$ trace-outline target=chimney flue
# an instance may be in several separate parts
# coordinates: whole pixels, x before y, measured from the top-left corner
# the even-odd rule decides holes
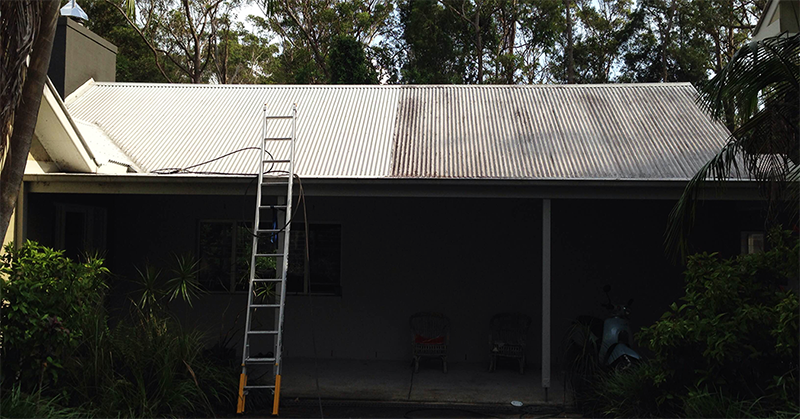
[[[69,0],[65,6],[60,9],[60,15],[82,20],[86,21],[89,19],[87,14],[83,10],[76,2],[75,0]]]

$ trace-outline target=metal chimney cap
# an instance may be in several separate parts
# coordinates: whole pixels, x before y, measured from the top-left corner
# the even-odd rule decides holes
[[[65,6],[60,9],[60,15],[65,16],[72,17],[77,19],[88,20],[88,16],[80,6],[73,0],[69,0]]]

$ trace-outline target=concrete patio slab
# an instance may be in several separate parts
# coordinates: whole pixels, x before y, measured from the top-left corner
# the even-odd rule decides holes
[[[284,363],[281,394],[283,400],[294,399],[322,398],[328,400],[362,400],[404,402],[439,403],[509,404],[515,400],[528,405],[539,405],[543,404],[560,405],[565,402],[563,380],[554,376],[547,396],[542,387],[538,368],[528,367],[524,375],[519,374],[514,365],[500,366],[497,371],[488,372],[488,363],[448,363],[448,373],[442,373],[440,363],[433,361],[422,363],[418,373],[414,374],[410,361],[354,360],[344,360],[328,359],[315,361],[311,359],[287,359]]]

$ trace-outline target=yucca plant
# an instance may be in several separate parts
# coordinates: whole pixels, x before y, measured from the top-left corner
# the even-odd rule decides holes
[[[172,277],[166,281],[166,288],[169,299],[171,301],[180,296],[191,308],[193,300],[203,292],[198,279],[200,271],[200,261],[190,254],[174,255],[175,265],[171,270]]]
[[[195,298],[204,292],[199,282],[200,262],[192,254],[174,255],[174,264],[168,271],[170,278],[164,279],[162,275],[162,270],[146,262],[143,269],[137,267],[138,277],[132,281],[136,286],[134,293],[138,294],[138,298],[132,300],[135,305],[144,310],[151,312],[168,308],[168,303],[179,298],[191,307]]]

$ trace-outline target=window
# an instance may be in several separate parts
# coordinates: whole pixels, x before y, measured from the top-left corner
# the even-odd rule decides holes
[[[106,212],[105,208],[71,204],[56,204],[56,224],[55,235],[56,247],[64,250],[66,256],[75,259],[87,253],[98,252],[105,250],[106,242]]]
[[[763,252],[764,248],[765,236],[763,232],[757,232],[750,231],[746,232],[741,232],[741,254],[750,254]]]
[[[249,267],[252,245],[252,222],[236,221],[214,221],[200,221],[198,236],[198,253],[201,265],[199,280],[206,290],[231,292],[238,291],[246,291],[249,277]],[[293,223],[291,229],[288,272],[287,279],[287,293],[300,294],[340,295],[340,274],[341,226],[332,224],[309,224],[308,235],[308,247],[309,259],[306,261],[306,232],[305,225],[301,223]],[[277,278],[277,258],[258,258],[257,278]],[[258,249],[259,253],[279,253],[277,240],[265,237],[259,240]]]
[[[340,278],[341,243],[341,225],[329,224],[308,224],[308,245],[309,257],[306,261],[305,253],[306,232],[305,225],[300,223],[292,223],[289,259],[289,270],[287,278],[287,293],[341,295]]]
[[[198,255],[200,262],[199,282],[208,291],[242,291],[246,289],[249,272],[250,249],[252,245],[250,233],[250,227],[247,223],[235,221],[201,221],[199,227],[199,246]]]

